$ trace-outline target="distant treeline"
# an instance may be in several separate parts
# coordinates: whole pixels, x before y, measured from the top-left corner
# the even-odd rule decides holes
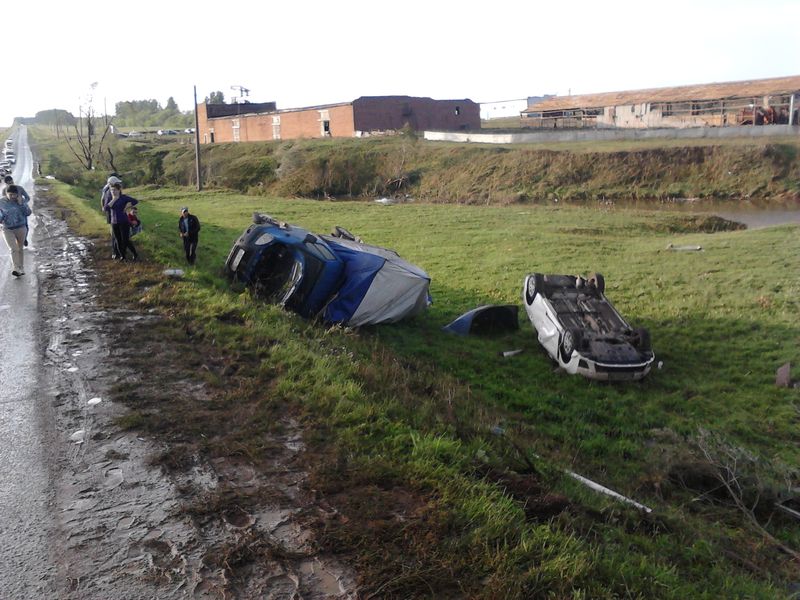
[[[156,99],[117,102],[115,106],[115,114],[109,117],[109,123],[113,123],[117,127],[144,128],[164,128],[181,129],[195,125],[193,111],[181,112],[174,99],[170,96],[164,108]],[[37,112],[34,117],[16,118],[17,123],[28,125],[38,124],[53,127],[67,127],[72,128],[77,122],[77,117],[70,112],[62,109],[51,109]]]

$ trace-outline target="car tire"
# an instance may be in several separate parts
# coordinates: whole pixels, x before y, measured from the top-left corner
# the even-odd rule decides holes
[[[648,352],[652,351],[651,337],[648,330],[644,328],[637,328],[635,334],[636,332],[636,337],[637,343],[635,344],[637,349],[642,352]]]
[[[603,294],[605,289],[605,283],[603,275],[599,273],[594,273],[589,277],[588,283],[596,288],[599,293]]]
[[[533,273],[528,276],[526,281],[525,298],[528,305],[532,304],[536,296],[536,294],[541,292],[544,287],[544,276],[539,273]]]
[[[561,356],[564,363],[566,363],[570,361],[573,352],[580,347],[581,339],[580,331],[573,329],[568,329],[563,332],[560,348]]]

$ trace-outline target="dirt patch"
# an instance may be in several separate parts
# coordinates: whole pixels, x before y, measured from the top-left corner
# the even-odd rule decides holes
[[[43,190],[36,197],[43,225],[39,252],[43,346],[52,407],[55,415],[58,464],[54,470],[60,543],[61,598],[87,600],[113,597],[204,598],[356,598],[353,573],[329,553],[321,552],[313,532],[332,517],[307,490],[302,429],[286,406],[275,406],[270,415],[273,424],[254,452],[238,440],[251,434],[246,423],[257,410],[257,398],[239,374],[235,362],[197,334],[195,326],[170,311],[144,307],[138,300],[149,287],[163,280],[160,266],[146,262],[123,265],[110,260],[106,240],[88,241],[70,234]],[[224,314],[219,320],[237,324],[236,315]]]

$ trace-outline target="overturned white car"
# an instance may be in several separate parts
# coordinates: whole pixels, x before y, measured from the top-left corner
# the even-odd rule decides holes
[[[655,359],[648,330],[642,328],[634,329],[622,317],[604,295],[605,283],[602,275],[594,274],[587,278],[579,276],[530,273],[524,280],[522,296],[526,312],[536,332],[540,343],[554,360],[569,374],[579,374],[592,379],[610,381],[639,380],[648,374]]]

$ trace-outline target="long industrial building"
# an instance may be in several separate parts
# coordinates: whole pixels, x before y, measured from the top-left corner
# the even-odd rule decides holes
[[[547,129],[599,128],[675,128],[783,124],[798,124],[798,101],[800,97],[800,75],[767,79],[694,85],[568,96],[552,97],[531,105],[521,113],[522,126]]]

